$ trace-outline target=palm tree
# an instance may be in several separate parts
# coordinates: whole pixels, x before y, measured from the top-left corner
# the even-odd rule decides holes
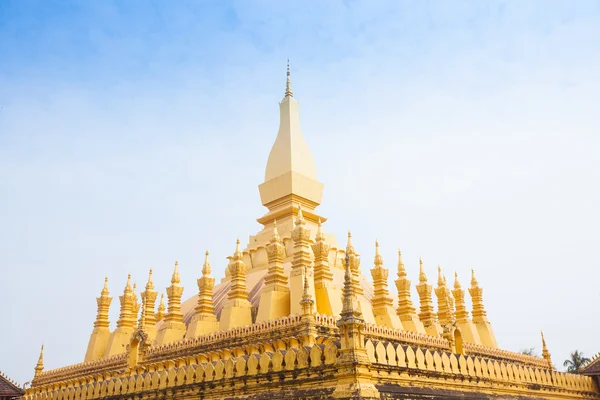
[[[579,369],[585,364],[591,360],[584,356],[582,352],[576,350],[570,354],[570,359],[564,360],[563,366],[567,368],[567,372],[572,373],[578,373]]]

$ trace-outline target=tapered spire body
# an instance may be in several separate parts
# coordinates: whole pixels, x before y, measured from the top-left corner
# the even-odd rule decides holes
[[[37,377],[44,369],[44,358],[43,360],[44,345],[42,344],[38,361],[34,369],[35,373],[34,372],[34,377]]]
[[[397,313],[404,327],[404,329],[420,333],[425,333],[425,329],[422,322],[418,318],[416,311],[411,299],[411,295],[410,291],[411,287],[411,281],[407,278],[407,274],[400,250],[398,252],[398,259],[397,274],[398,278],[395,282],[398,293],[398,306]]]
[[[434,309],[432,298],[432,286],[428,284],[428,280],[423,268],[423,263],[421,259],[419,259],[420,268],[419,279],[419,283],[416,287],[420,300],[420,307],[419,318],[426,328],[435,324],[437,321],[436,315]]]
[[[322,222],[319,218],[315,242],[311,247],[314,255],[314,281],[316,304],[318,314],[337,316],[341,312],[342,304],[342,300],[338,293],[335,289],[333,283],[333,275],[329,263],[329,256],[331,248],[327,241],[322,229]]]
[[[311,295],[310,290],[308,275],[307,271],[305,271],[304,278],[304,282],[302,299],[300,303],[302,310],[302,316],[308,316],[314,314],[314,301]]]
[[[97,303],[97,317],[94,323],[94,328],[108,328],[110,323],[108,318],[109,316],[109,309],[112,299],[109,295],[108,284],[108,277],[106,277],[104,283],[103,289],[102,289],[100,297],[96,297]]]
[[[121,305],[119,318],[117,322],[117,327],[130,328],[135,328],[136,317],[134,311],[134,305],[135,299],[133,290],[131,286],[131,276],[129,273],[126,285],[124,289],[123,295],[119,297],[120,303]]]
[[[190,322],[186,333],[186,337],[194,337],[205,334],[214,332],[218,330],[218,322],[215,313],[213,301],[213,291],[215,280],[211,275],[211,268],[209,260],[209,252],[206,250],[205,259],[202,269],[202,277],[197,279],[198,291],[198,299],[194,314]]]
[[[551,355],[547,347],[543,332],[541,332],[542,346],[542,357],[547,361],[549,369],[554,369],[554,367],[552,363]]]
[[[487,317],[487,313],[484,307],[482,294],[483,290],[480,286],[475,276],[474,269],[472,271],[471,287],[468,289],[472,299],[472,320],[476,327],[483,345],[495,348],[498,347],[491,325]]]
[[[158,322],[164,319],[166,308],[164,300],[164,293],[161,293],[160,303],[159,304],[156,315],[156,321]]]
[[[202,277],[196,280],[199,290],[198,302],[195,310],[197,314],[214,317],[213,291],[215,280],[215,278],[211,277],[211,268],[209,260],[209,253],[207,250],[205,254],[205,259],[202,270]]]
[[[108,281],[108,277],[105,277],[104,285],[101,291],[100,296],[96,298],[97,304],[97,315],[92,333],[89,341],[84,360],[85,362],[95,360],[103,357],[110,337],[109,323],[109,308],[113,298],[109,296]]]
[[[438,320],[441,326],[443,327],[451,323],[452,323],[449,303],[447,290],[446,281],[443,276],[440,268],[438,265],[438,285],[435,290],[436,295],[438,300]]]
[[[136,284],[134,281],[132,292],[133,300],[133,304],[132,308],[133,318],[136,319],[139,313],[141,305],[139,302],[137,288]]]
[[[383,259],[380,253],[378,240],[375,244],[376,252],[374,259],[374,268],[371,269],[371,274],[373,279],[374,289],[374,295],[371,301],[374,316],[377,324],[380,325],[395,329],[401,329],[402,327],[400,320],[393,308],[393,301],[389,295],[387,279],[388,281],[389,270],[383,267]]]
[[[134,331],[136,326],[136,314],[134,313],[135,297],[131,284],[131,276],[129,273],[123,293],[119,298],[121,307],[120,308],[120,314],[117,323],[117,328],[111,334],[103,357],[107,357],[125,352],[127,344],[129,343],[131,335]]]
[[[145,287],[145,291],[141,293],[142,301],[143,305],[144,327],[153,327],[156,323],[156,316],[154,311],[155,307],[155,303],[157,298],[158,292],[154,291],[154,286],[152,278],[152,269],[150,269],[149,274],[148,281]]]
[[[179,267],[177,260],[175,263],[174,271],[172,275],[171,284],[167,289],[168,305],[168,311],[165,317],[165,322],[170,322],[183,323],[183,315],[181,311],[181,299],[184,288],[178,284],[180,284]]]
[[[461,331],[463,339],[466,342],[477,344],[481,344],[481,340],[477,329],[469,317],[469,313],[466,307],[464,296],[465,292],[462,288],[458,279],[458,274],[455,273],[454,289],[452,291],[453,297],[455,300],[455,320],[457,325]]]
[[[265,285],[261,295],[256,321],[258,322],[276,319],[290,314],[290,292],[288,278],[284,270],[283,265],[285,258],[285,247],[279,235],[276,219],[273,224],[272,236],[267,246],[268,266],[268,270],[264,279]]]
[[[312,298],[314,298],[315,289],[314,288],[313,261],[313,256],[311,251],[310,242],[311,232],[304,218],[302,209],[300,206],[295,223],[295,227],[292,232],[293,250],[290,277],[290,313],[293,315],[303,313],[300,304],[304,287],[304,278],[305,274],[309,274],[309,290]]]
[[[183,315],[181,311],[181,299],[184,289],[180,284],[179,265],[176,260],[171,280],[171,285],[166,289],[168,301],[168,307],[167,312],[156,336],[156,341],[160,344],[172,342],[184,338],[186,331],[186,326],[183,322]]]
[[[353,245],[352,240],[351,232],[349,230],[348,234],[348,238],[346,250],[346,253],[349,257],[349,261],[352,274],[352,282],[354,286],[354,291],[357,296],[364,295],[364,291],[360,283],[360,255],[356,253]]]
[[[231,284],[227,299],[222,311],[219,327],[222,330],[230,329],[234,327],[248,325],[252,324],[251,304],[248,299],[248,292],[246,286],[246,277],[247,267],[243,260],[243,255],[240,249],[240,242],[237,238],[235,253],[229,259],[230,261],[228,267],[231,275]]]
[[[458,275],[459,274],[455,273],[455,277],[454,288],[452,292],[455,300],[456,308],[455,314],[457,323],[463,323],[469,321],[469,313],[466,307],[464,299],[464,291],[462,288],[458,279]]]
[[[474,270],[472,270],[471,288],[470,286],[469,291],[472,298],[472,304],[473,308],[472,312],[473,316],[473,322],[487,322],[487,313],[484,307],[482,294],[483,290],[480,286],[475,276]]]
[[[267,253],[269,262],[269,266],[267,274],[265,277],[265,290],[272,290],[276,291],[289,292],[288,279],[283,268],[283,264],[285,257],[285,247],[278,233],[276,220],[274,223],[273,233],[268,246],[267,247]]]

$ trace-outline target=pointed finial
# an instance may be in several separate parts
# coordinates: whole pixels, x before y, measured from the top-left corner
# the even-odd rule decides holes
[[[419,263],[420,267],[419,276],[419,281],[422,283],[426,283],[427,281],[427,277],[424,271],[422,258],[420,256],[419,258]]]
[[[347,243],[346,252],[348,255],[353,254],[355,253],[354,248],[352,242],[352,236],[350,231],[348,231],[348,236]]]
[[[300,226],[305,224],[302,211],[302,207],[299,203],[298,207],[298,211],[297,216],[295,223],[296,226]]]
[[[161,295],[160,301],[156,315],[156,320],[157,322],[161,321],[164,317],[165,311],[166,309],[164,301],[164,291]]]
[[[145,319],[146,313],[146,296],[144,295],[142,295],[142,302],[141,309],[142,309],[139,321],[138,322],[138,329],[143,330],[146,324],[146,317]]]
[[[44,345],[42,344],[38,361],[34,369],[35,371],[34,377],[35,376],[36,376],[43,371],[44,367],[44,361],[43,357],[44,349]]]
[[[289,58],[287,61],[287,73],[286,86],[285,97],[293,97],[292,89],[291,88],[291,84],[290,69]]]
[[[203,276],[209,276],[211,272],[211,268],[209,260],[209,252],[210,251],[206,250],[205,255],[205,260],[203,265],[202,272]]]
[[[383,265],[383,260],[381,255],[380,252],[378,240],[375,241],[376,252],[374,260],[374,264],[377,268],[378,267]]]
[[[106,276],[104,281],[104,285],[102,290],[101,293],[102,296],[107,296],[109,295],[108,282],[108,276]]]
[[[270,241],[272,243],[277,242],[281,239],[280,238],[277,227],[277,222],[275,218],[273,225],[273,229],[272,234]]]
[[[397,270],[398,268],[397,274],[399,278],[403,278],[407,276],[405,268],[403,261],[401,250],[399,248],[398,253],[398,261]]]
[[[441,268],[438,264],[438,286],[444,286],[445,284],[444,278],[442,274]]]
[[[322,224],[320,217],[318,220],[318,226],[316,236],[316,241],[323,241],[325,238],[321,228]]]
[[[308,271],[307,266],[304,266],[304,295],[308,295],[309,293],[309,286],[308,275]]]
[[[548,366],[553,369],[554,369],[551,358],[551,355],[547,347],[544,336],[543,332],[541,330],[542,346],[542,357],[548,362]]]
[[[541,331],[542,344],[545,349],[546,345],[546,344],[543,332],[541,329],[540,333]]]
[[[146,291],[150,291],[154,289],[153,278],[153,271],[151,267],[149,270],[149,274],[148,281],[145,287]]]
[[[127,281],[124,291],[125,293],[129,294],[133,293],[133,291],[131,285],[131,274],[128,274]]]
[[[458,274],[456,271],[454,275],[455,275],[454,288],[457,289],[461,289],[461,287],[460,283],[458,279]]]
[[[180,283],[180,278],[178,268],[178,262],[176,259],[174,270],[171,281],[171,283],[175,285]]]
[[[478,286],[478,282],[475,276],[475,274],[474,269],[471,270],[472,274],[471,285],[472,287],[476,287]]]

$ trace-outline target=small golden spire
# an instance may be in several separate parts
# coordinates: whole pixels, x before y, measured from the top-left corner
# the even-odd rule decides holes
[[[375,257],[374,259],[374,263],[375,267],[379,267],[383,265],[383,260],[381,255],[380,252],[378,240],[377,239],[375,243],[376,251]]]
[[[454,275],[455,276],[454,287],[456,289],[461,289],[461,287],[460,283],[458,279],[458,275],[456,271]]]
[[[95,328],[99,327],[108,328],[110,324],[108,319],[109,309],[112,299],[109,295],[108,280],[108,276],[106,276],[104,281],[104,285],[101,291],[100,297],[96,297],[97,303],[97,315],[96,320],[94,323]]]
[[[427,277],[424,271],[422,258],[420,256],[419,261],[420,268],[419,277],[419,281],[422,283],[427,283]]]
[[[132,288],[131,287],[131,274],[128,274],[127,282],[124,291],[125,294],[132,294],[133,292]]]
[[[34,376],[37,376],[43,371],[44,367],[44,358],[43,360],[44,345],[42,344],[38,361],[34,369],[35,371]]]
[[[302,298],[300,302],[302,309],[303,316],[308,316],[313,314],[313,310],[314,300],[313,300],[309,290],[308,269],[305,265],[304,270],[304,279],[303,294]]]
[[[166,307],[165,308],[164,297],[164,293],[161,293],[161,297],[156,316],[156,320],[157,322],[162,320],[164,318]]]
[[[353,247],[352,240],[352,236],[350,231],[348,231],[346,251],[347,256],[348,255],[355,254],[354,245]]]
[[[357,304],[356,294],[354,290],[355,286],[353,280],[353,275],[350,264],[350,257],[347,251],[345,259],[345,268],[343,294],[343,305],[341,313],[341,320],[338,321],[338,327],[346,320],[352,321],[357,320],[362,320],[362,313]],[[350,241],[347,246],[351,246]],[[351,237],[349,232],[349,241]]]
[[[146,301],[145,296],[142,296],[141,313],[138,323],[138,329],[140,330],[144,330],[146,324],[146,320],[145,316],[146,312]]]
[[[547,347],[543,332],[544,331],[541,331],[542,345],[542,354],[543,358],[547,361],[549,368],[553,369],[554,368],[552,363],[551,356],[551,355]]]
[[[445,286],[445,279],[443,275],[442,274],[441,268],[438,264],[438,286]]]
[[[211,268],[209,260],[209,252],[210,251],[206,250],[205,255],[205,260],[203,265],[202,272],[203,276],[209,276],[211,272]]]
[[[149,276],[148,281],[145,287],[146,291],[149,291],[154,289],[153,278],[152,280],[153,272],[152,268],[150,268],[149,272]]]
[[[325,236],[322,232],[322,228],[321,230],[322,224],[320,217],[318,220],[318,227],[316,235],[316,240],[314,241],[323,241],[325,240]]]
[[[477,279],[476,280],[474,269],[471,270],[472,274],[471,285],[473,287],[478,287],[479,285]]]
[[[285,97],[293,97],[291,86],[290,69],[289,58],[287,61],[287,75],[286,86]]]
[[[180,278],[178,269],[178,261],[176,260],[173,274],[172,275],[171,283],[175,285],[180,283]]]
[[[302,207],[300,203],[298,206],[298,211],[295,223],[296,228],[297,227],[305,225],[306,222],[305,222],[302,211]]]
[[[236,243],[236,247],[234,253],[232,258],[231,256],[231,260],[235,261],[239,261],[243,259],[243,254],[240,248],[240,240],[241,239],[237,238]]]
[[[472,269],[472,273],[471,286],[468,290],[471,296],[472,300],[472,317],[473,322],[488,322],[487,317],[487,313],[484,307],[482,294],[483,290],[479,285],[478,281],[475,277],[474,269]]]
[[[108,282],[108,276],[106,276],[105,279],[103,288],[101,292],[101,296],[107,296],[109,295]]]
[[[397,272],[397,276],[400,278],[405,278],[407,275],[405,267],[403,261],[401,250],[398,250],[398,262],[397,267],[398,265]]]
[[[272,235],[270,241],[270,243],[274,243],[279,241],[280,239],[280,238],[277,227],[277,220],[275,219],[273,224],[273,228]]]

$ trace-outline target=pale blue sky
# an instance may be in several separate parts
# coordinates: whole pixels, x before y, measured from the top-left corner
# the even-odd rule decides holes
[[[599,226],[600,134],[600,1],[316,1],[312,2],[56,1],[0,0],[0,299],[3,321],[0,337],[0,369],[22,382],[31,379],[41,343],[45,343],[47,369],[82,361],[96,311],[95,301],[107,273],[114,298],[111,313],[113,327],[118,313],[118,299],[129,271],[141,287],[152,265],[157,287],[167,287],[174,260],[179,258],[185,299],[195,292],[205,249],[211,250],[213,271],[219,280],[239,235],[243,240],[260,229],[255,219],[264,213],[257,191],[277,129],[278,105],[284,90],[286,57],[291,59],[294,94],[300,103],[302,127],[326,190],[320,212],[329,218],[324,227],[343,241],[350,228],[367,275],[378,238],[387,268],[395,270],[397,248],[402,248],[413,283],[417,278],[419,255],[432,279],[439,262],[449,277],[457,270],[466,286],[470,268],[475,266],[491,321],[501,347],[517,351],[533,345],[540,352],[539,329],[543,329],[557,367],[573,348],[590,355],[599,350],[600,323],[594,310],[600,296]]]

